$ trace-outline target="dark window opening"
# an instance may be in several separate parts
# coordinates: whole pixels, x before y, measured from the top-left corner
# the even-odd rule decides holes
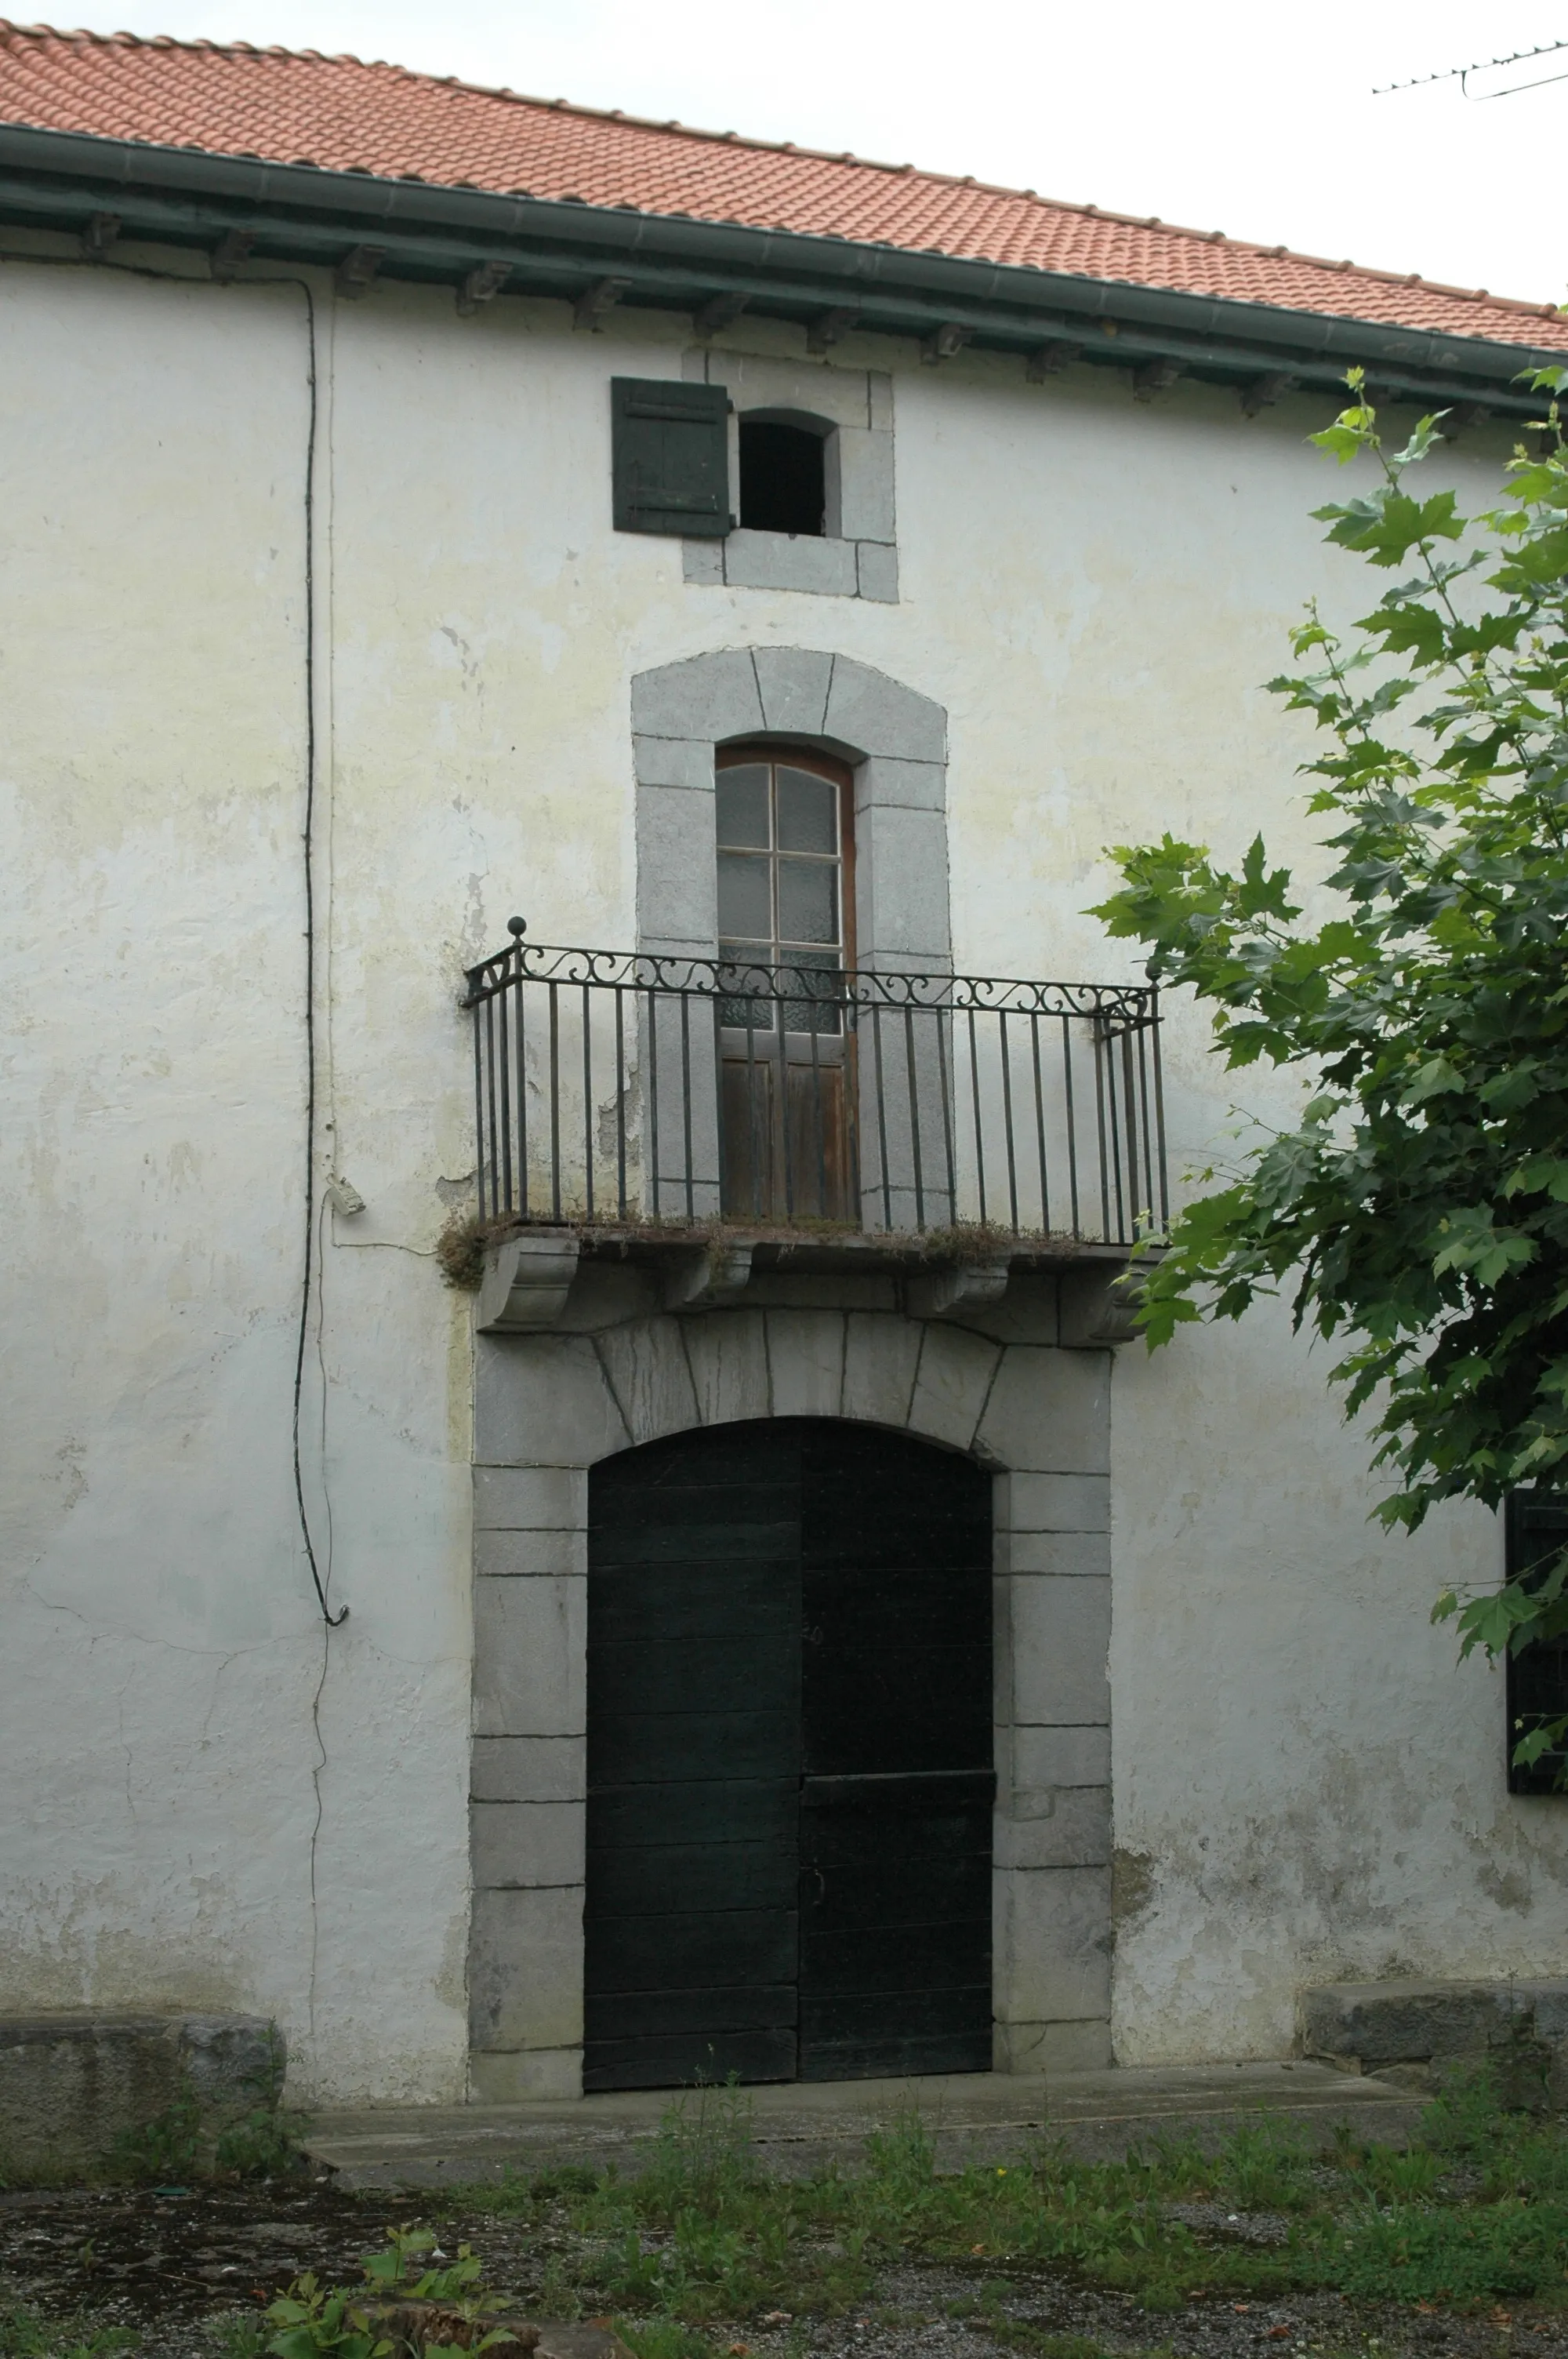
[[[1568,1751],[1554,1746],[1529,1764],[1516,1764],[1512,1755],[1520,1739],[1534,1730],[1568,1717],[1568,1633],[1531,1641],[1506,1658],[1509,1791],[1518,1794],[1563,1794],[1568,1788]],[[1530,1590],[1540,1584],[1568,1544],[1568,1495],[1530,1489],[1512,1492],[1505,1504],[1506,1577]]]
[[[822,538],[826,530],[825,437],[810,428],[774,420],[741,419],[740,425],[741,521],[742,527]]]

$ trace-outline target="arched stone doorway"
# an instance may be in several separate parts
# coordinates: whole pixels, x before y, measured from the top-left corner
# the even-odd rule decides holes
[[[989,2069],[992,2053],[991,1893],[992,1757],[991,1480],[970,1458],[909,1435],[827,1418],[784,1418],[713,1428],[619,1453],[591,1470],[589,1510],[585,2090],[668,2085],[702,2079],[829,2080]]]
[[[473,1896],[469,1970],[472,2093],[483,2103],[571,2098],[582,2092],[589,1490],[599,1464],[646,1444],[769,1419],[840,1419],[941,1446],[989,1472],[995,1552],[994,2069],[1021,2072],[1109,2062],[1109,1351],[1058,1347],[1055,1281],[1025,1281],[1019,1307],[967,1322],[905,1316],[884,1279],[773,1279],[756,1305],[657,1310],[643,1273],[599,1270],[589,1332],[479,1334],[475,1345]]]

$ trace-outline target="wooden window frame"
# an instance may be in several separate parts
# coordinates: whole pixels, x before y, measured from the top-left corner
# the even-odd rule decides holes
[[[832,756],[773,739],[762,738],[728,744],[715,749],[715,772],[763,762],[796,767],[828,780],[838,788],[839,948],[845,974],[853,973],[856,964],[856,872],[854,817],[854,775],[850,765]],[[777,863],[777,847],[770,849],[770,863]],[[716,843],[716,852],[733,848]]]
[[[775,999],[776,1025],[766,1036],[720,1026],[719,1049],[725,1210],[744,1218],[792,1220],[802,1213],[855,1224],[859,1218],[857,1129],[858,1063],[855,1028],[845,1013],[829,1035],[816,1023],[798,1031],[788,1025],[789,997]],[[855,971],[854,783],[850,766],[834,756],[764,736],[715,748],[715,773],[763,764],[803,771],[833,786],[838,797],[838,941],[821,950],[838,958],[841,979]],[[778,862],[776,813],[769,813],[770,934],[765,963],[773,971],[795,963],[779,933]],[[795,944],[795,957],[803,972],[814,945]],[[730,852],[757,849],[716,843],[715,861]],[[744,1062],[733,1053],[744,1037]],[[729,937],[719,935],[720,959]]]

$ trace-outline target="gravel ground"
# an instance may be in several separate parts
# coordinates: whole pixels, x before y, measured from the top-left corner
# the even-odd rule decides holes
[[[83,2311],[98,2325],[124,2325],[137,2332],[139,2359],[215,2359],[224,2316],[251,2315],[303,2268],[329,2282],[356,2282],[358,2256],[417,2215],[417,2198],[346,2196],[323,2180],[306,2185],[185,2190],[90,2190],[0,2194],[0,2291],[52,2315]],[[1084,2339],[1114,2353],[1169,2352],[1174,2359],[1295,2359],[1295,2354],[1369,2354],[1371,2359],[1568,2358],[1568,2315],[1525,2305],[1473,2315],[1359,2305],[1322,2292],[1246,2303],[1217,2295],[1193,2300],[1178,2316],[1151,2315],[1128,2298],[1038,2270],[1002,2277],[994,2263],[966,2269],[908,2262],[886,2272],[860,2315],[817,2321],[775,2313],[707,2330],[719,2353],[782,2359],[901,2359],[918,2352],[950,2359],[999,2359],[988,2316],[1044,2334]],[[445,2244],[471,2243],[492,2284],[527,2309],[550,2254],[574,2243],[562,2223],[551,2228],[481,2214],[468,2222],[442,2217]],[[1263,2245],[1281,2241],[1287,2223],[1269,2214],[1233,2214],[1218,2204],[1172,2205],[1194,2233]]]

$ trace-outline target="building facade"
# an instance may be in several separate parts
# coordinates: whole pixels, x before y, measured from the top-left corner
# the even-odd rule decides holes
[[[1568,1929],[1563,1806],[1507,1792],[1501,1680],[1426,1622],[1437,1589],[1501,1570],[1493,1518],[1455,1509],[1409,1542],[1368,1523],[1376,1491],[1313,1351],[1267,1311],[1147,1356],[1109,1284],[1232,1119],[1200,1016],[1153,996],[1087,912],[1110,880],[1105,847],[1160,832],[1320,861],[1292,777],[1308,741],[1263,690],[1305,597],[1354,614],[1365,582],[1318,539],[1325,463],[1305,443],[1358,359],[1396,411],[1447,405],[1456,431],[1433,467],[1479,503],[1530,409],[1514,374],[1564,336],[1554,315],[940,183],[276,53],[9,33],[0,55],[0,306],[4,337],[10,1195],[3,2006],[239,2008],[276,2017],[305,2102],[512,2099],[737,2071],[756,2077],[1241,2059],[1288,2053],[1303,1986],[1358,1976],[1550,1973]],[[1290,1086],[1249,1075],[1246,1113],[1267,1120]]]

